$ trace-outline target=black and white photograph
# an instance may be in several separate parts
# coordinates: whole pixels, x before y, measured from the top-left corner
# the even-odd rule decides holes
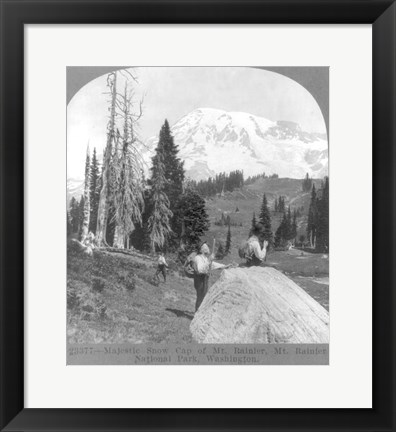
[[[228,365],[329,364],[330,319],[329,314],[329,70],[328,66],[286,67],[143,67],[71,67],[67,67],[67,182],[66,201],[67,223],[67,364],[184,365]]]
[[[395,76],[396,0],[302,2],[261,0],[223,2],[78,0],[19,1],[1,0],[0,83],[1,210],[0,431],[94,431],[274,431],[373,432],[394,430],[394,378],[395,242]]]

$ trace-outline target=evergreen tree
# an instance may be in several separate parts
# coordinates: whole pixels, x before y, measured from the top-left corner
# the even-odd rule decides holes
[[[70,213],[67,209],[67,237],[70,237],[73,231],[72,223]]]
[[[167,120],[165,120],[159,135],[159,142],[158,146],[163,153],[164,175],[166,182],[165,188],[164,190],[170,202],[170,208],[173,212],[174,207],[175,208],[179,198],[183,191],[183,183],[185,174],[184,171],[184,164],[178,156],[179,149],[175,143]]]
[[[218,247],[216,253],[216,259],[220,259],[220,260],[224,258],[225,254],[223,243],[220,241],[218,245]]]
[[[275,198],[274,209],[275,212],[278,212],[278,200],[279,199]]]
[[[282,247],[286,244],[288,233],[288,226],[287,216],[284,212],[283,217],[281,223],[276,231],[275,236],[275,247]]]
[[[285,198],[282,196],[279,197],[278,206],[278,212],[280,212],[284,213],[286,211],[285,202]]]
[[[150,251],[150,235],[148,227],[148,220],[151,215],[153,211],[151,199],[151,191],[146,190],[144,194],[144,211],[142,214],[142,221],[136,224],[135,229],[131,234],[129,238],[130,240],[130,244],[135,248],[144,252]]]
[[[94,148],[91,163],[90,191],[90,218],[89,231],[96,233],[97,222],[99,201],[101,180],[101,175],[98,161],[96,152],[96,148]]]
[[[106,236],[105,240],[108,245],[112,245],[114,242],[116,224],[115,223],[115,212],[114,203],[110,202],[108,209],[108,215],[106,221],[106,230],[105,232]]]
[[[288,205],[288,210],[283,213],[282,220],[275,234],[275,247],[283,247],[291,240],[295,239],[297,235],[297,214],[295,210],[293,212],[293,216],[292,218],[291,209]]]
[[[328,252],[329,246],[329,184],[328,177],[326,177],[322,185],[320,198],[317,199],[317,229],[316,233],[317,237],[316,246],[316,250],[319,252]]]
[[[148,220],[148,228],[150,239],[151,252],[153,252],[157,249],[163,250],[162,249],[167,247],[168,241],[172,231],[170,224],[173,214],[170,208],[170,202],[165,192],[167,183],[165,176],[164,154],[161,147],[164,144],[160,141],[157,147],[156,154],[153,158],[152,175],[151,181],[152,185],[151,204],[152,202],[152,213]]]
[[[260,223],[263,227],[262,240],[267,240],[270,246],[272,244],[273,240],[273,235],[271,226],[271,222],[270,211],[269,211],[267,199],[265,194],[264,194],[261,208],[259,217],[259,221]]]
[[[297,212],[294,208],[293,214],[292,231],[292,239],[295,239],[297,236]]]
[[[284,236],[285,241],[286,240],[290,240],[293,238],[292,225],[292,219],[290,206],[288,206],[287,216],[286,221]]]
[[[166,181],[164,189],[164,193],[168,197],[169,203],[169,208],[173,215],[171,219],[171,228],[174,233],[182,232],[183,228],[183,221],[176,217],[176,210],[179,200],[183,193],[184,185],[184,178],[185,174],[184,169],[184,164],[178,156],[178,147],[175,143],[167,120],[166,119],[159,133],[158,149],[163,153],[164,175]],[[169,239],[169,245],[174,249],[177,245],[178,239],[176,235],[172,235]]]
[[[208,230],[210,226],[209,219],[205,207],[205,201],[193,188],[186,188],[184,194],[180,197],[176,211],[176,225],[178,228],[177,234],[180,239],[181,237],[181,246],[187,251],[191,251],[198,248],[202,237]]]
[[[84,207],[85,205],[84,200],[84,196],[82,195],[79,203],[78,210],[78,235],[80,240],[82,236],[83,221],[84,217]]]
[[[312,180],[313,179],[309,178],[308,172],[302,182],[302,188],[303,192],[310,192],[312,187]]]
[[[231,233],[230,224],[228,224],[228,230],[227,234],[225,250],[225,254],[229,254],[230,253],[231,245]]]
[[[311,247],[315,247],[316,238],[317,222],[317,198],[315,185],[313,184],[311,192],[311,199],[308,214],[307,233],[307,237],[310,241]]]
[[[283,195],[282,200],[282,211],[286,211],[286,207],[285,198]]]
[[[257,223],[255,215],[255,212],[253,212],[253,215],[251,224],[251,228],[254,229],[256,227]]]
[[[237,188],[239,188],[243,186],[245,182],[244,181],[243,171],[236,170],[229,173],[225,173],[225,172],[217,174],[214,178],[211,177],[207,180],[202,180],[198,182],[193,182],[193,185],[196,189],[198,193],[205,197],[214,196],[212,195],[220,194],[220,196],[224,196],[224,192],[231,192]],[[235,212],[239,211],[238,207]]]
[[[83,241],[87,237],[89,228],[90,220],[90,158],[89,147],[87,147],[86,159],[85,168],[84,193],[84,205],[82,218],[81,233],[81,240]]]
[[[72,196],[70,203],[70,215],[72,230],[73,233],[77,233],[79,229],[79,202],[73,197]]]

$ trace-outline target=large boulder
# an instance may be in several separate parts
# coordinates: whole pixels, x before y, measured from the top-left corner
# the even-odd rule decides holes
[[[204,300],[189,327],[196,342],[205,343],[329,343],[329,314],[321,305],[290,279],[275,269],[268,267],[252,267],[224,270],[218,281],[210,288]]]

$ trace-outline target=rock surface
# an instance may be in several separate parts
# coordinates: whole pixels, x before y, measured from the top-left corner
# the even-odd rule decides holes
[[[224,270],[220,278],[209,290],[204,300],[191,323],[190,328],[195,341],[201,343],[329,343],[329,314],[321,305],[291,280],[280,272],[270,267],[252,267]]]

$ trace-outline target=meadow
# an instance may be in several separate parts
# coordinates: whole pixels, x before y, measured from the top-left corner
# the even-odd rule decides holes
[[[194,315],[195,293],[192,280],[184,277],[182,265],[177,260],[176,255],[168,254],[166,258],[170,266],[166,283],[157,281],[155,277],[156,258],[151,256],[136,252],[123,253],[95,250],[93,256],[82,254],[69,242],[68,251],[68,262],[67,289],[68,311],[67,339],[69,343],[192,343],[189,325]],[[305,208],[297,226],[300,233],[305,233],[310,195],[301,191],[301,181],[290,179],[260,179],[253,184],[236,191],[207,200],[207,209],[211,224],[206,240],[210,246],[213,240],[225,242],[228,227],[216,225],[222,214],[229,215],[233,224],[231,228],[232,239],[230,253],[218,262],[226,264],[240,265],[242,261],[238,255],[238,248],[241,242],[248,237],[253,212],[258,216],[263,193],[266,193],[271,210],[276,196],[285,196],[287,205]],[[285,274],[328,310],[329,306],[329,255],[312,253],[306,250],[292,249],[287,251],[269,250],[265,265],[274,267]],[[275,231],[283,214],[272,213],[273,230]],[[218,279],[221,270],[212,271],[210,285]]]

